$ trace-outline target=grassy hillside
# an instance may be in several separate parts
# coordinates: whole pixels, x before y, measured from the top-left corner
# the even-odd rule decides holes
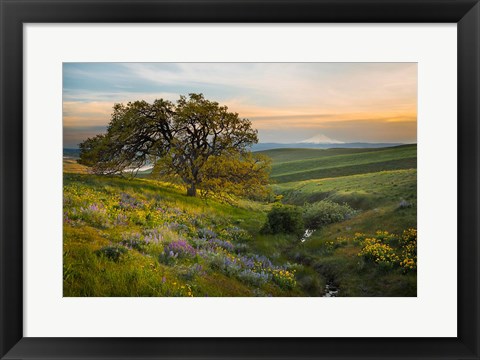
[[[416,145],[404,145],[398,147],[375,149],[286,149],[265,151],[261,153],[271,157],[273,160],[273,164],[271,176],[272,180],[278,183],[312,179],[318,179],[376,172],[384,170],[392,170],[416,168]]]
[[[66,173],[74,173],[87,174],[88,172],[88,167],[85,166],[77,163],[77,159],[71,158],[64,158],[63,161],[63,172]]]
[[[306,242],[291,251],[291,258],[302,264],[308,264],[328,282],[338,287],[342,296],[416,296],[416,272],[401,275],[383,268],[369,266],[363,257],[358,256],[365,244],[357,239],[358,233],[374,237],[377,232],[382,233],[386,231],[391,234],[401,234],[408,229],[416,229],[417,224],[416,189],[416,169],[408,169],[355,175],[343,177],[294,182],[275,185],[276,191],[284,196],[283,202],[296,204],[313,203],[324,200],[330,200],[340,203],[347,203],[358,211],[356,215],[344,221],[328,225],[316,230]]]
[[[285,263],[276,255],[267,257],[252,251],[252,237],[262,226],[265,218],[263,204],[244,202],[243,206],[235,206],[194,198],[188,198],[178,189],[170,185],[146,179],[130,180],[112,177],[99,177],[91,175],[64,174],[64,296],[294,296],[302,294],[294,278],[295,266]]]
[[[326,149],[304,148],[278,148],[269,150],[260,151],[258,152],[268,156],[277,164],[293,161],[301,160],[314,159],[322,157],[329,157],[339,155],[372,152],[384,150],[386,148],[332,148]]]
[[[400,274],[378,267],[369,266],[364,257],[358,257],[365,243],[358,238],[367,236],[375,238],[377,233],[401,234],[408,229],[415,229],[417,225],[417,195],[416,144],[383,149],[333,149],[327,150],[305,149],[280,149],[263,152],[272,157],[273,163],[272,179],[276,182],[273,186],[275,193],[281,196],[282,202],[299,206],[310,203],[317,204],[325,200],[337,203],[345,203],[357,210],[356,215],[344,221],[323,226],[315,231],[303,244],[290,250],[290,257],[300,263],[309,265],[327,281],[340,289],[339,296],[416,296],[416,272]],[[392,164],[401,169],[392,169]]]
[[[390,203],[400,203],[403,199],[415,204],[416,198],[416,168],[409,169],[377,172],[332,178],[319,179],[284,183],[273,185],[275,192],[282,195],[286,201],[297,205],[301,205],[306,202],[313,202],[325,199],[329,199],[338,202],[346,202],[355,208],[364,209],[368,209]]]
[[[272,158],[273,198],[265,203],[241,199],[235,204],[184,196],[185,189],[146,178],[136,179],[94,176],[72,159],[64,159],[64,296],[322,296],[333,287],[336,296],[416,296],[416,145],[380,149],[279,149],[262,152]],[[285,209],[286,214],[298,214],[302,233],[264,231],[275,209]],[[308,215],[320,220],[307,239],[302,234],[307,228]],[[292,219],[282,217],[277,224],[282,226]]]

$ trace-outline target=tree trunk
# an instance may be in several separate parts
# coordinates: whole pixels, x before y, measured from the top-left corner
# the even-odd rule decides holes
[[[187,196],[197,197],[196,196],[197,191],[196,187],[196,184],[191,184],[189,188],[187,190]]]

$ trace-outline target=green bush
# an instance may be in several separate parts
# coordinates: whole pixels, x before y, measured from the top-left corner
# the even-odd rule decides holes
[[[278,233],[289,234],[295,234],[299,235],[303,234],[304,226],[301,209],[295,206],[281,205],[274,205],[270,211],[267,216],[267,221],[262,229],[264,233],[270,233],[274,234]]]
[[[355,210],[347,204],[340,204],[327,200],[323,200],[310,204],[306,204],[304,208],[303,217],[304,224],[309,229],[317,229],[323,226],[345,220],[349,218],[355,214]]]
[[[105,246],[94,252],[98,256],[103,256],[109,259],[110,260],[117,262],[120,258],[121,256],[127,252],[127,249],[123,247],[115,246]]]

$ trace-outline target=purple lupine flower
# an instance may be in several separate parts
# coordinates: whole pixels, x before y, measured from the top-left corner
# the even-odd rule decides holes
[[[165,251],[168,252],[174,252],[178,254],[179,256],[192,257],[196,255],[196,251],[189,243],[182,239],[178,240],[177,240],[170,243],[165,246]]]
[[[270,275],[264,271],[258,272],[253,271],[249,269],[244,269],[246,270],[241,271],[237,276],[239,279],[245,282],[258,286],[267,282],[270,280]]]
[[[120,201],[119,203],[120,207],[125,208],[136,208],[140,206],[141,202],[129,194],[125,193],[121,193],[120,196]]]
[[[266,257],[262,255],[254,254],[252,257],[254,261],[259,262],[263,268],[268,268],[273,267],[273,265],[271,261]]]
[[[199,230],[198,231],[198,237],[200,238],[207,239],[211,239],[216,238],[217,234],[213,231],[207,228],[203,228]]]
[[[161,230],[157,229],[152,229],[154,230],[147,230],[144,239],[146,243],[153,243],[157,244],[161,242],[162,242],[163,238]]]
[[[123,234],[122,235],[122,240],[120,243],[127,248],[136,250],[140,252],[144,252],[145,251],[146,243],[142,238],[142,236],[138,233],[125,233]]]
[[[220,247],[228,251],[232,252],[234,249],[234,245],[228,241],[226,241],[216,238],[212,238],[209,240],[209,244],[213,247],[212,248]]]
[[[167,223],[167,228],[171,230],[173,230],[179,233],[184,232],[188,232],[188,226],[184,224],[180,224],[175,222],[170,222],[172,223]]]
[[[255,261],[251,258],[246,256],[242,256],[238,258],[242,263],[245,268],[249,269],[253,269],[255,266]]]
[[[87,209],[91,211],[94,211],[95,212],[100,210],[99,206],[96,204],[91,204]]]

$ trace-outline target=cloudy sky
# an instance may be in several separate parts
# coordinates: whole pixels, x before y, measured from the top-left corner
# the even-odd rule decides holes
[[[204,94],[206,98],[228,106],[231,111],[239,113],[240,117],[250,119],[259,133],[260,142],[294,143],[317,136],[343,142],[395,142],[416,143],[417,101],[417,65],[413,63],[63,63],[63,113],[64,147],[76,148],[82,140],[105,131],[114,104],[138,100],[152,101],[159,98],[175,101],[179,96],[194,92]]]

